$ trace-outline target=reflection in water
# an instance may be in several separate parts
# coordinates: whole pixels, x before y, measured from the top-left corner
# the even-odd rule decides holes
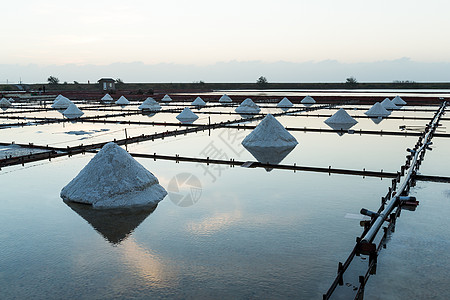
[[[112,244],[118,244],[122,242],[156,209],[157,205],[124,208],[104,209],[95,209],[90,205],[64,201],[67,205],[84,219],[99,233]]]
[[[280,163],[296,146],[295,144],[294,146],[276,147],[264,147],[244,146],[253,156],[258,162],[265,164],[273,164],[275,165]],[[266,168],[266,171],[270,172],[273,168]]]
[[[156,115],[156,112],[155,112],[148,110],[142,110],[141,114],[148,117],[152,117]]]
[[[336,130],[336,133],[340,136],[344,135],[346,131],[347,131],[357,123],[340,123],[342,124],[334,123],[324,123],[328,125],[328,126],[334,130]]]
[[[376,124],[380,124],[382,122],[383,118],[384,117],[377,117],[375,118],[369,118]]]

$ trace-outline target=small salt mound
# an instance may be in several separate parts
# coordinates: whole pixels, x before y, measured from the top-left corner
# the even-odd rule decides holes
[[[138,107],[140,110],[159,111],[161,108],[160,104],[153,99],[152,97],[149,97]]]
[[[0,107],[5,108],[7,108],[11,106],[12,105],[10,101],[8,99],[4,98],[3,97],[0,101]]]
[[[64,110],[68,108],[72,102],[67,98],[63,96],[61,96],[51,107],[58,110]]]
[[[286,97],[284,97],[277,105],[278,108],[289,108],[293,106],[293,103]]]
[[[338,111],[326,120],[324,122],[329,125],[331,124],[335,124],[340,125],[338,124],[343,124],[347,125],[347,124],[352,126],[358,123],[355,119],[350,116],[343,108],[340,108]]]
[[[257,113],[261,110],[259,106],[253,102],[250,98],[246,98],[235,110],[236,112],[240,114],[253,113]]]
[[[228,95],[224,94],[219,100],[220,103],[232,103],[232,100]]]
[[[247,148],[248,147],[289,147],[296,146],[298,143],[296,139],[283,127],[284,126],[269,113],[252,132],[242,141],[242,145]]]
[[[191,104],[191,105],[198,106],[205,106],[206,104],[206,103],[201,97],[197,97]]]
[[[53,104],[54,102],[54,104],[60,100],[63,99],[71,101],[70,100],[70,99],[60,94],[54,99]]]
[[[316,102],[312,97],[308,95],[309,96],[307,96],[301,100],[301,103],[304,104],[315,104]]]
[[[13,98],[9,98],[8,101],[12,103],[15,101]]]
[[[80,117],[84,114],[75,104],[71,103],[69,106],[63,113],[64,116],[69,119],[79,118]]]
[[[397,106],[403,106],[407,104],[401,97],[397,95],[392,101],[392,103],[396,105]]]
[[[185,107],[183,111],[176,117],[180,122],[185,123],[191,123],[198,119],[198,116],[194,113],[187,107]]]
[[[128,153],[116,144],[111,142],[105,145],[91,160],[70,183],[63,188],[60,194],[64,201],[68,201],[81,203],[90,204],[95,208],[112,208],[156,204],[164,198],[167,194],[165,190],[159,183],[157,178],[140,164]]]
[[[383,107],[380,102],[376,102],[369,110],[365,112],[366,115],[370,117],[386,117],[390,115],[390,112]]]
[[[163,102],[171,102],[172,100],[170,96],[166,94],[161,100]]]
[[[107,94],[104,95],[101,99],[101,101],[106,102],[112,102],[113,100],[113,99],[111,95],[107,93]]]
[[[115,103],[115,104],[120,105],[127,105],[131,103],[122,95]]]
[[[381,103],[381,104],[385,109],[390,110],[398,109],[398,107],[394,104],[393,104],[389,98],[385,98]]]

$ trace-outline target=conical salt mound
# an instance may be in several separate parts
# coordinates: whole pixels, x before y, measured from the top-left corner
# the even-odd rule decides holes
[[[385,98],[381,103],[381,104],[385,109],[390,110],[398,109],[398,107],[394,104],[393,104],[389,98]]]
[[[191,105],[198,106],[205,106],[206,104],[206,103],[201,97],[197,97],[191,104]]]
[[[185,107],[183,111],[176,117],[180,122],[187,123],[191,123],[198,119],[198,116],[194,113],[187,107]]]
[[[71,103],[69,106],[63,113],[64,116],[69,119],[79,118],[80,117],[84,114],[75,104]]]
[[[128,153],[116,144],[111,142],[105,145],[91,160],[70,183],[61,190],[61,197],[66,201],[90,204],[95,208],[109,208],[126,207],[144,205],[155,205],[165,197],[167,193],[164,188],[160,185],[157,178],[140,164]]]
[[[326,120],[324,122],[327,124],[339,124],[352,125],[352,126],[358,123],[355,119],[350,116],[343,108],[340,108],[338,111]]]
[[[278,108],[289,108],[293,106],[293,103],[286,97],[284,97],[277,105]]]
[[[3,97],[0,101],[0,107],[5,108],[7,108],[11,106],[12,105],[10,101],[8,99],[4,98]]]
[[[365,112],[366,115],[370,117],[386,117],[390,115],[390,112],[383,107],[380,102],[376,102],[369,110]]]
[[[262,147],[260,148],[269,147],[295,147],[298,143],[296,139],[283,127],[284,126],[269,113],[252,132],[242,141],[242,145],[247,148],[248,147]]]
[[[14,99],[10,97],[9,99],[8,97],[8,101],[11,103],[13,103],[15,100]]]
[[[224,94],[219,100],[220,103],[232,103],[232,100],[228,95]]]
[[[159,111],[161,108],[160,104],[153,99],[152,97],[149,97],[137,108],[144,111],[146,110],[151,111]]]
[[[120,105],[128,105],[130,102],[122,95],[115,103],[115,104]]]
[[[236,112],[240,114],[257,113],[261,110],[259,106],[253,102],[250,98],[246,98],[235,110]]]
[[[104,95],[101,99],[101,101],[106,102],[112,102],[113,100],[112,95],[111,97],[108,93]]]
[[[70,101],[68,98],[60,94],[54,99],[53,103],[55,104],[57,102],[62,99],[65,99]]]
[[[171,97],[170,96],[166,94],[161,100],[163,102],[168,102],[172,101]]]
[[[63,96],[61,96],[52,106],[52,108],[59,110],[67,109],[72,103],[69,99]]]
[[[315,104],[316,102],[312,97],[308,95],[309,96],[304,97],[301,101],[302,104]]]
[[[396,105],[397,106],[403,106],[407,104],[401,97],[397,95],[392,101],[392,103]]]

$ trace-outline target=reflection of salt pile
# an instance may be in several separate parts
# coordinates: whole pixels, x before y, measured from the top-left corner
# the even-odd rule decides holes
[[[172,100],[170,96],[166,94],[161,100],[163,102],[171,102]]]
[[[187,107],[185,107],[183,111],[176,117],[180,122],[185,123],[191,123],[198,119],[198,116],[194,113]]]
[[[206,104],[206,103],[201,97],[197,97],[191,104],[191,105],[198,106],[205,106]]]
[[[77,118],[81,117],[84,113],[73,103],[71,103],[67,109],[63,112],[63,114],[66,118],[71,119]]]
[[[68,98],[61,95],[57,96],[54,102],[51,107],[58,110],[64,110],[68,108],[72,102]]]
[[[242,145],[261,163],[278,164],[295,148],[298,143],[296,139],[269,113],[252,132],[242,141]]]
[[[232,100],[228,95],[224,94],[219,100],[220,103],[232,103]]]
[[[369,110],[365,112],[366,115],[370,117],[386,117],[390,115],[390,112],[383,107],[380,102],[376,102]]]
[[[101,99],[101,101],[106,102],[112,102],[113,100],[113,99],[108,93],[104,95]]]
[[[146,111],[159,111],[161,108],[160,104],[153,99],[152,97],[148,97],[138,108],[141,110]]]
[[[120,105],[128,105],[130,103],[127,98],[122,95],[115,103],[115,104]]]
[[[387,110],[391,110],[398,109],[398,107],[394,104],[393,104],[389,98],[385,98],[381,103],[382,106]]]
[[[284,97],[277,105],[278,108],[289,108],[293,106],[293,103],[286,97]]]
[[[246,98],[235,110],[237,113],[242,114],[254,114],[260,112],[260,107],[256,104],[249,98]]]
[[[392,103],[396,105],[397,106],[403,106],[407,104],[401,97],[397,95],[392,101]]]
[[[304,97],[301,101],[302,104],[315,104],[316,102],[312,97],[308,95],[309,96]]]
[[[343,108],[340,108],[335,114],[326,120],[324,122],[333,129],[336,130],[347,130],[354,126],[354,125],[358,123],[355,119],[350,116]],[[341,135],[344,133],[339,133],[337,134]]]
[[[5,108],[7,108],[11,106],[12,105],[10,101],[8,99],[4,98],[3,97],[0,101],[0,107]]]
[[[128,153],[116,144],[111,142],[105,145],[67,186],[64,187],[61,192],[61,197],[66,201],[90,204],[95,208],[105,208],[124,207],[156,204],[164,198],[167,193],[164,188],[160,186],[157,178],[140,164]]]

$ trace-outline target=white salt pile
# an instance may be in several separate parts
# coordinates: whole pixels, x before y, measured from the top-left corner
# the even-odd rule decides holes
[[[101,101],[106,102],[112,102],[113,100],[113,99],[111,95],[107,93],[107,94],[104,95],[101,99]]]
[[[206,103],[202,98],[198,96],[191,104],[191,105],[198,106],[205,106],[206,104]]]
[[[232,103],[232,99],[227,95],[225,94],[219,99],[219,103]]]
[[[14,99],[10,97],[8,100],[11,104],[12,103],[15,101]]]
[[[366,115],[370,117],[386,117],[390,115],[390,112],[383,107],[380,102],[376,102],[369,110],[365,112]]]
[[[53,104],[54,102],[54,104],[60,100],[60,99],[64,99],[69,100],[68,98],[60,94],[54,99]]]
[[[91,160],[70,183],[61,190],[61,197],[66,201],[90,204],[95,208],[110,208],[125,207],[156,204],[164,198],[167,194],[165,190],[159,183],[157,178],[140,164],[128,153],[116,144],[111,142],[105,145]]]
[[[407,104],[401,97],[397,95],[392,101],[392,103],[396,105],[397,106],[403,106]]]
[[[126,105],[130,104],[130,103],[127,98],[122,95],[115,103],[115,104],[120,105]]]
[[[187,107],[185,107],[183,111],[176,117],[180,122],[185,123],[191,123],[198,119],[198,116],[194,113]]]
[[[348,124],[352,126],[358,123],[355,119],[350,116],[343,108],[340,108],[338,111],[326,120],[324,122],[327,124],[334,124],[338,125],[343,124],[347,125]]]
[[[256,104],[249,98],[246,98],[235,110],[237,113],[242,114],[252,114],[260,112],[260,107]]]
[[[163,102],[168,102],[172,101],[171,97],[170,96],[166,94],[161,100]]]
[[[161,110],[161,107],[159,103],[155,101],[152,97],[148,97],[138,108],[141,110],[146,111],[153,111],[153,112]]]
[[[67,98],[63,96],[59,95],[57,98],[59,99],[57,100],[53,103],[51,107],[58,110],[64,110],[68,108],[72,102]]]
[[[3,97],[0,101],[0,107],[5,108],[7,108],[11,106],[12,105],[10,101],[8,99],[4,98]]]
[[[389,98],[385,98],[381,103],[382,106],[387,110],[391,110],[398,109],[398,107],[394,104],[393,104]]]
[[[309,96],[304,97],[301,101],[302,104],[315,104],[316,102],[312,97],[308,95]]]
[[[72,102],[69,106],[63,113],[64,116],[69,119],[73,119],[81,117],[84,113],[73,103]]]
[[[293,103],[286,97],[284,97],[277,105],[278,108],[289,108],[293,106]]]

